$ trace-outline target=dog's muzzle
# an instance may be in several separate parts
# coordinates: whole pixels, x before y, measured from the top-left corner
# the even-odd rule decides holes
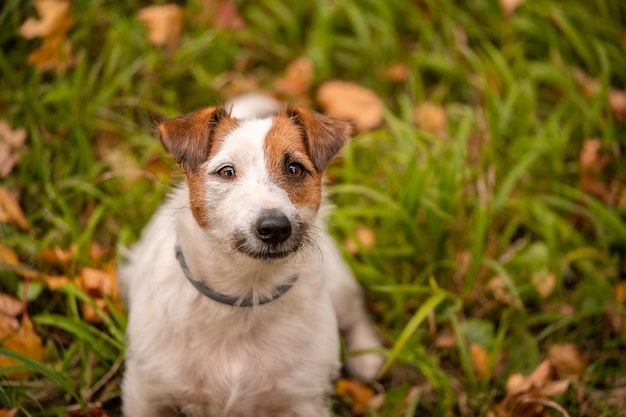
[[[261,212],[249,230],[239,230],[235,232],[234,249],[253,258],[268,261],[285,258],[299,249],[302,243],[306,229],[306,225],[297,216],[289,217],[279,210],[266,210]]]

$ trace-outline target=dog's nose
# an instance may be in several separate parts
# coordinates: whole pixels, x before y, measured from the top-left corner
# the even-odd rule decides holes
[[[291,224],[288,218],[282,214],[276,214],[269,214],[262,217],[257,221],[256,228],[256,234],[259,239],[268,244],[278,244],[287,240],[291,234]]]

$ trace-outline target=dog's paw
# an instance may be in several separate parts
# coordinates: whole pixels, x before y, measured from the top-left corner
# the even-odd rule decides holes
[[[366,381],[367,382],[375,380],[385,361],[385,356],[375,353],[364,353],[362,354],[356,354],[348,358],[346,364],[348,372],[350,375],[362,381]]]

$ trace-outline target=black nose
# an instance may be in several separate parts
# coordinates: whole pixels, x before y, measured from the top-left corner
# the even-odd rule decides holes
[[[291,224],[289,220],[285,215],[273,213],[265,215],[258,220],[256,226],[256,234],[259,239],[268,244],[278,244],[287,240],[291,234]]]

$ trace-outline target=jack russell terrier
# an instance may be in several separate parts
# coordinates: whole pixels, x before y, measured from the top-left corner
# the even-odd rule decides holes
[[[121,282],[126,286],[129,309],[127,359],[123,385],[123,411],[126,417],[184,416],[195,417],[329,417],[332,383],[340,371],[340,347],[337,328],[342,331],[348,352],[354,352],[347,360],[348,373],[363,380],[374,380],[384,360],[378,352],[358,353],[381,347],[364,308],[361,291],[324,225],[323,173],[331,159],[347,141],[351,130],[348,123],[296,106],[280,106],[275,100],[261,96],[244,96],[224,107],[210,107],[159,123],[158,130],[163,147],[177,161],[185,176],[185,181],[157,211],[120,270]]]

